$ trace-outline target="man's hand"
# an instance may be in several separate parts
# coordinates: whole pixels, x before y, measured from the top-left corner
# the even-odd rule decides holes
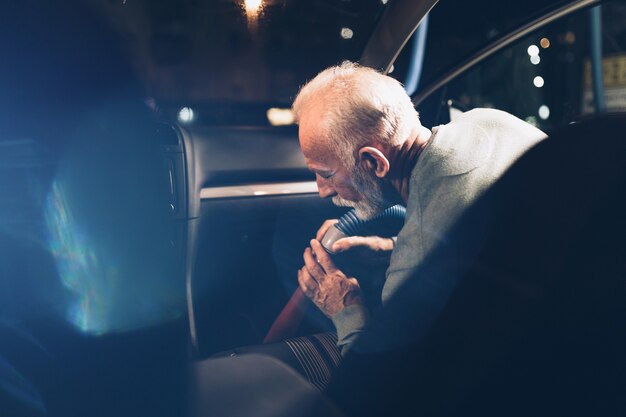
[[[360,261],[366,264],[373,265],[389,262],[390,257],[394,247],[394,239],[375,236],[351,236],[337,240],[333,245],[332,249],[334,253],[339,253],[349,251],[354,252]]]
[[[329,219],[325,221],[324,222],[317,232],[316,234],[316,238],[315,239],[319,242],[321,242],[328,229],[332,226],[338,223],[338,219]]]
[[[349,278],[337,268],[318,240],[311,240],[311,247],[305,250],[304,257],[305,266],[298,271],[298,281],[301,289],[316,305],[326,316],[331,317],[343,310],[347,305],[362,304],[361,291],[358,282],[355,278]]]
[[[332,245],[333,252],[338,253],[352,249],[359,248],[370,251],[373,254],[381,255],[383,254],[390,253],[394,248],[394,239],[375,236],[369,236],[365,237],[361,236],[350,236],[338,240]]]
[[[378,264],[388,262],[395,245],[394,239],[389,238],[385,238],[377,236],[350,236],[336,241],[331,248],[334,253],[339,253],[353,250],[362,262],[369,264]],[[330,227],[338,223],[338,219],[328,219],[322,225],[316,233],[316,240],[321,242],[325,234]]]

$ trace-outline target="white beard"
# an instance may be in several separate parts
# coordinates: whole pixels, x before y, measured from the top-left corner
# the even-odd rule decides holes
[[[355,187],[363,196],[362,200],[357,202],[344,199],[338,196],[332,197],[332,202],[336,205],[342,207],[354,207],[357,217],[363,220],[370,220],[383,212],[387,208],[394,204],[385,197],[380,183],[369,175],[357,168],[352,171],[353,180]]]

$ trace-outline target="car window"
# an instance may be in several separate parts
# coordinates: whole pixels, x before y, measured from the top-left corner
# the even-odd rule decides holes
[[[425,123],[437,124],[446,122],[462,112],[479,107],[495,108],[507,111],[544,130],[549,130],[598,111],[594,102],[592,68],[592,42],[595,32],[601,42],[601,71],[604,101],[607,111],[613,112],[626,110],[626,5],[619,3],[607,3],[599,7],[599,25],[593,23],[593,9],[580,10],[555,20],[481,61],[458,76],[417,104]]]
[[[547,12],[567,2],[563,0],[530,0],[511,2],[488,0],[474,0],[470,2],[448,1],[439,1],[428,15],[427,35],[425,41],[425,52],[419,82],[420,86],[426,86],[437,80],[439,76],[454,68],[458,62],[471,56],[499,36],[510,32],[526,22],[541,16]],[[406,84],[410,66],[414,58],[415,43],[419,31],[416,31],[393,64],[394,70],[390,75]]]

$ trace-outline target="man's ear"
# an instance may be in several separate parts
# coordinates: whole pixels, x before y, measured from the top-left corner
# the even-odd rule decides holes
[[[386,156],[378,149],[374,147],[366,146],[359,149],[359,158],[361,166],[368,171],[373,171],[377,177],[384,178],[390,170],[390,164]]]

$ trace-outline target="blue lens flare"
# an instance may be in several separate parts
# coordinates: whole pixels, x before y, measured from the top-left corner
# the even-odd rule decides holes
[[[49,234],[49,242],[50,250],[56,262],[58,272],[63,285],[76,296],[67,310],[67,316],[68,320],[82,330],[91,333],[100,334],[106,331],[108,327],[106,319],[112,306],[111,299],[119,280],[119,273],[112,263],[103,265],[98,257],[97,242],[90,241],[75,220],[65,195],[57,180],[55,181],[46,202],[45,219]]]
[[[147,168],[140,161],[114,157],[103,163],[100,158],[91,159],[89,154],[81,152],[78,157],[66,160],[52,184],[45,202],[45,223],[47,231],[48,248],[53,257],[59,278],[69,297],[56,303],[62,309],[65,319],[83,332],[93,335],[134,330],[161,324],[181,316],[186,309],[186,303],[180,258],[172,245],[177,233],[172,221],[161,208],[166,206],[152,185],[152,177],[141,181],[136,173]],[[110,166],[119,167],[119,174],[111,173]]]
[[[127,100],[125,95],[108,98],[87,109],[68,127],[49,137],[40,131],[11,138],[3,132],[0,136],[0,191],[4,192],[0,204],[0,318],[37,322],[49,320],[54,325],[63,320],[89,336],[136,330],[161,325],[183,316],[186,310],[185,283],[183,263],[186,222],[173,218],[168,204],[170,198],[162,151],[155,139],[155,130],[150,113],[146,113],[142,103]]]
[[[19,372],[4,358],[0,355],[0,396],[5,401],[10,400],[9,404],[13,403],[21,405],[16,408],[26,411],[30,411],[28,415],[34,412],[40,415],[46,415],[46,408],[43,400],[40,394],[31,382]],[[8,405],[3,403],[4,406]]]
[[[49,235],[49,248],[54,258],[59,276],[63,285],[71,294],[70,301],[65,310],[66,319],[83,332],[95,335],[136,329],[157,324],[179,317],[184,310],[185,304],[182,280],[177,279],[176,268],[161,246],[153,243],[160,241],[147,236],[142,242],[141,231],[129,227],[125,236],[123,230],[117,234],[118,242],[112,241],[103,230],[116,229],[115,221],[96,227],[82,225],[74,210],[69,196],[58,178],[53,184],[45,206],[45,219]],[[119,230],[126,228],[127,224],[117,221]]]
[[[151,245],[149,235],[144,243],[136,230],[128,229],[129,237],[121,233],[116,237],[125,243],[131,241],[130,245],[119,242],[113,244],[101,230],[116,228],[110,221],[102,228],[88,228],[82,225],[61,182],[57,179],[53,184],[45,206],[45,219],[49,235],[49,248],[54,258],[62,284],[73,295],[65,313],[67,320],[82,331],[94,335],[131,330],[158,324],[178,317],[182,314],[185,304],[182,280],[177,279],[176,269],[158,245]],[[128,226],[122,223],[121,228]]]

